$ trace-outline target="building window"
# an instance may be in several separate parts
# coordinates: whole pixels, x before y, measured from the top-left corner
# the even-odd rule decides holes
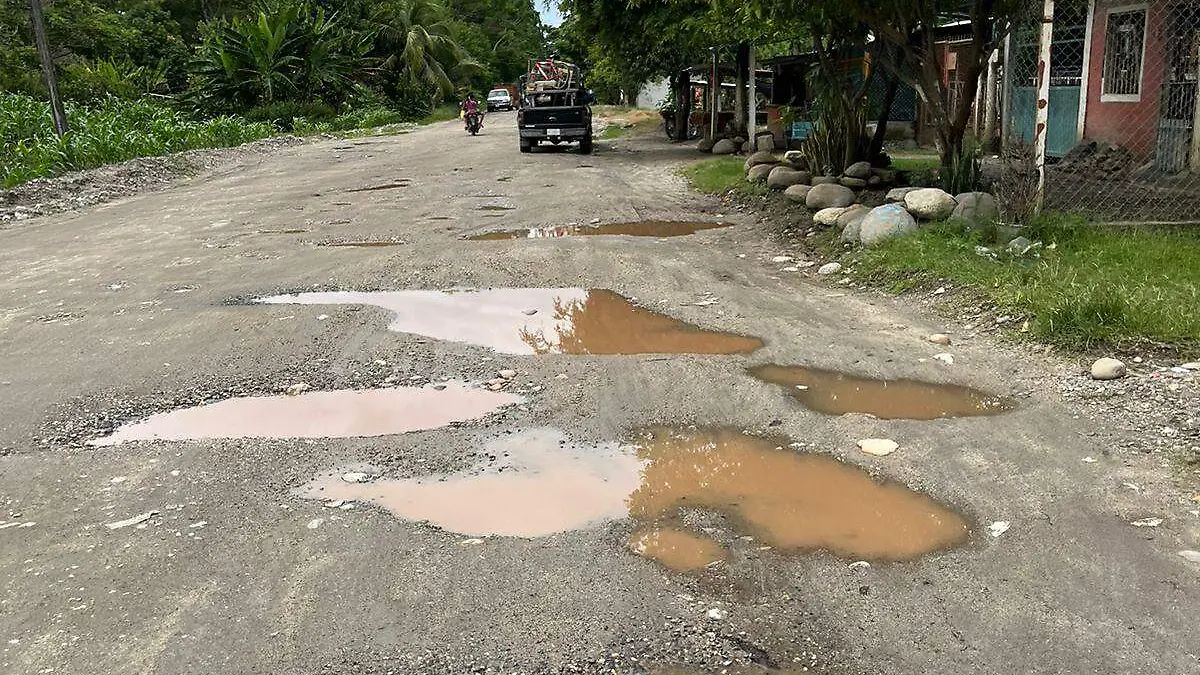
[[[1146,26],[1146,8],[1118,8],[1109,12],[1107,18],[1102,79],[1102,101],[1140,101],[1142,73],[1143,69]]]

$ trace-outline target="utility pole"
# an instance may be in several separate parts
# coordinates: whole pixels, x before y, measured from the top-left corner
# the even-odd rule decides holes
[[[58,89],[56,75],[47,37],[41,0],[30,0],[32,22],[37,48],[42,65],[45,80],[49,93],[52,116],[56,131],[60,137],[66,134],[68,129],[66,113]]]

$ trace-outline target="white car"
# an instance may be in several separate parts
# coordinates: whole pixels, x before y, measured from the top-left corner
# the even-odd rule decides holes
[[[512,110],[514,106],[510,92],[505,89],[493,89],[487,96],[487,109],[490,112],[502,109],[507,110]]]

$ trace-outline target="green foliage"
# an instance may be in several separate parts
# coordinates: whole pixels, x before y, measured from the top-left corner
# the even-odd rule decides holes
[[[110,97],[135,99],[149,93],[165,93],[167,89],[167,66],[164,61],[153,67],[137,65],[128,60],[99,60],[94,62],[84,61],[65,65],[59,79],[62,95],[67,99],[82,102],[91,102]]]
[[[287,101],[264,105],[249,109],[245,113],[245,118],[253,122],[269,122],[284,130],[292,130],[297,120],[305,120],[311,123],[327,121],[338,115],[332,106],[320,101]]]
[[[271,135],[276,132],[272,124],[225,116],[201,121],[164,106],[144,101],[128,101],[109,97],[93,106],[68,106],[72,129],[63,139],[56,136],[52,127],[48,104],[20,94],[0,94],[0,139],[7,151],[0,158],[0,185],[9,187],[34,178],[48,177],[74,170],[90,168],[135,157],[152,156],[199,148],[231,146]]]
[[[315,117],[310,118],[296,117],[292,125],[292,130],[299,135],[308,135],[322,133],[332,133],[370,129],[412,121],[396,111],[379,106],[356,108],[339,115],[321,118]]]
[[[763,185],[746,181],[743,159],[735,157],[716,157],[695,162],[684,168],[681,173],[688,178],[694,188],[699,191],[710,194],[725,194],[731,191],[748,195],[767,195],[769,190]]]
[[[949,166],[940,168],[940,176],[941,188],[952,195],[967,192],[980,191],[983,186],[982,159],[982,150],[976,146],[964,147],[961,153],[954,156]]]
[[[301,3],[265,8],[250,16],[210,22],[201,26],[202,38],[193,66],[192,97],[210,109],[242,109],[293,100],[317,100],[332,104],[341,103],[355,87],[353,77],[365,67],[370,36],[344,29],[336,15],[330,15],[321,7]]]
[[[997,261],[977,254],[974,247],[990,243],[984,235],[951,223],[927,227],[910,236],[898,238],[858,253],[856,273],[860,278],[901,290],[947,280],[973,289],[976,298],[992,302],[1002,312],[1030,320],[1028,336],[1071,349],[1086,349],[1135,341],[1153,340],[1191,348],[1200,346],[1200,315],[1193,309],[1200,305],[1200,239],[1195,233],[1140,230],[1126,231],[1106,229],[1075,217],[1050,214],[1033,221],[1026,236],[1055,247],[1024,256],[1002,253]]]

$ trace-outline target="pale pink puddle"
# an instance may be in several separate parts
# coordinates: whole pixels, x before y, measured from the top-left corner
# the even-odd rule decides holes
[[[499,459],[494,466],[453,474],[410,479],[380,479],[373,482],[347,482],[340,471],[316,479],[298,490],[300,496],[311,499],[371,502],[408,521],[424,521],[448,531],[477,536],[537,537],[584,528],[593,524],[628,517],[628,497],[640,484],[642,463],[630,449],[614,443],[586,446],[570,443],[561,431],[540,427],[490,441],[484,448]]]
[[[242,397],[158,414],[141,421],[122,425],[113,434],[87,442],[94,446],[109,446],[131,441],[150,440],[189,440],[227,438],[330,438],[382,436],[438,428],[454,422],[476,419],[524,399],[516,395],[475,388],[455,381],[436,386],[357,390],[314,391],[295,396]]]

